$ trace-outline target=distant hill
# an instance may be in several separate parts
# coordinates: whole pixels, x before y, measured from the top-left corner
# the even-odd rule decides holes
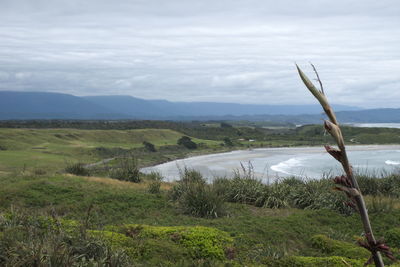
[[[238,121],[242,120],[249,121],[265,121],[298,124],[308,124],[321,123],[323,119],[326,119],[326,115],[322,113],[317,114],[310,114],[288,115],[283,114],[277,115],[264,114],[256,115],[246,115],[234,116],[230,115],[220,116],[206,116],[186,117],[182,116],[172,118],[175,120],[192,120],[205,121],[209,120],[228,121]],[[355,111],[342,111],[336,112],[338,119],[341,123],[400,123],[400,109],[386,108],[388,109],[370,109]]]
[[[351,122],[375,123],[400,123],[400,109],[390,108],[386,108],[384,109],[371,109],[355,111],[346,111],[337,112],[337,116],[340,121],[352,123]]]
[[[127,116],[120,114],[116,114],[111,110],[91,102],[83,98],[67,94],[36,92],[24,92],[0,91],[0,119],[35,119],[39,118],[44,119],[51,119],[55,118],[66,119],[89,119],[112,118],[127,118]]]
[[[164,100],[148,100],[127,96],[114,95],[108,96],[95,96],[79,97],[67,94],[38,92],[24,92],[0,91],[0,120],[19,119],[151,119],[184,120],[239,120],[285,122],[300,124],[321,122],[323,117],[321,108],[318,104],[312,105],[261,105],[226,103],[202,102],[172,102]],[[400,109],[384,109],[362,110],[358,107],[333,105],[341,122],[400,122]]]
[[[275,115],[282,114],[287,115],[310,114],[317,114],[323,110],[317,105],[267,105],[245,104],[227,103],[205,102],[172,102],[164,100],[147,100],[136,98],[129,96],[92,96],[83,98],[91,101],[96,104],[106,107],[120,113],[132,115],[138,114],[157,117],[183,116],[187,117],[194,116],[220,116],[229,115],[233,116],[266,114]],[[360,110],[360,108],[349,106],[337,105],[334,107],[338,110]]]
[[[173,112],[158,106],[157,104],[154,104],[150,101],[142,99],[129,96],[117,95],[112,95],[108,96],[92,96],[82,97],[82,99],[86,100],[96,105],[101,106],[107,109],[107,110],[111,110],[115,113],[124,114],[127,116],[137,118],[149,118],[158,117],[166,115],[176,115]]]

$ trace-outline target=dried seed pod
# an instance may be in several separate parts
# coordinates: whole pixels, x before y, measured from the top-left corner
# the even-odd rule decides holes
[[[325,120],[324,122],[324,126],[325,128],[335,140],[339,147],[344,147],[344,143],[341,131],[339,127],[335,124],[329,121]]]
[[[352,187],[352,185],[350,179],[349,180],[347,176],[341,175],[343,176],[336,176],[333,180],[335,184],[337,184],[347,187]]]
[[[341,162],[342,156],[341,151],[328,145],[326,145],[324,146],[327,152],[338,161]]]

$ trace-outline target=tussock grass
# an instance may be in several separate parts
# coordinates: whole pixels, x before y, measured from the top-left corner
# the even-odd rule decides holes
[[[217,218],[225,215],[226,213],[224,202],[224,198],[214,190],[213,186],[206,183],[206,181],[199,172],[185,167],[181,172],[181,178],[171,190],[169,193],[171,199],[177,202],[179,208],[183,213],[198,217]]]
[[[229,216],[212,219],[202,218],[182,213],[180,208],[170,201],[167,195],[167,191],[173,184],[162,183],[160,194],[152,194],[147,191],[147,181],[140,183],[132,183],[108,178],[96,177],[85,177],[70,175],[43,175],[39,176],[21,175],[5,176],[0,181],[0,210],[7,211],[12,205],[27,208],[32,216],[36,211],[45,214],[57,214],[66,218],[82,220],[87,217],[88,208],[93,206],[89,222],[93,229],[101,230],[108,225],[117,225],[128,223],[162,226],[188,226],[199,225],[217,228],[226,232],[234,239],[235,256],[234,261],[240,263],[264,264],[271,261],[270,257],[285,257],[294,255],[317,256],[319,252],[310,245],[310,241],[313,235],[326,233],[342,241],[353,242],[353,236],[361,235],[355,226],[358,222],[357,215],[344,216],[337,212],[324,208],[315,210],[309,209],[300,209],[291,207],[274,209],[239,203],[224,203]],[[400,210],[395,207],[391,212],[372,213],[371,218],[378,230],[378,236],[383,236],[386,231],[395,227],[400,227],[398,219],[400,215]],[[162,241],[155,240],[143,243],[150,247],[141,247],[143,253],[158,243],[166,248],[159,250],[184,258],[170,243],[159,243]],[[290,180],[286,183],[293,188],[302,183],[296,180]],[[162,262],[161,257],[155,251],[152,258]],[[189,265],[193,260],[186,258]]]

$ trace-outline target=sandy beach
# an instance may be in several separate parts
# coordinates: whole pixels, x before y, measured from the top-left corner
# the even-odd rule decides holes
[[[249,150],[243,150],[198,156],[172,161],[151,167],[143,168],[142,171],[147,173],[153,171],[160,172],[165,178],[168,181],[178,180],[180,171],[186,167],[197,170],[210,180],[216,177],[230,177],[237,171],[241,169],[241,164],[247,167],[250,162],[253,167],[254,173],[258,178],[267,181],[287,176],[298,176],[304,178],[316,178],[327,172],[340,172],[340,165],[329,157],[322,146],[316,147],[292,147],[270,148],[261,148]],[[392,165],[400,164],[400,145],[354,145],[346,147],[349,153],[350,160],[354,159],[352,164],[357,168],[375,168],[386,167],[385,160],[393,163]]]

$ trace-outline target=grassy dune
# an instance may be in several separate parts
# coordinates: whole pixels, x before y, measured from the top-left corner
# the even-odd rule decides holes
[[[104,156],[94,153],[95,148],[108,148],[133,149],[143,147],[143,141],[151,142],[157,147],[171,146],[176,145],[178,139],[185,134],[167,129],[148,129],[126,130],[90,130],[68,129],[12,129],[2,128],[0,131],[0,171],[6,172],[23,170],[27,168],[31,170],[36,169],[43,169],[47,171],[56,171],[62,169],[69,162],[93,162],[101,160]],[[211,146],[216,146],[220,142],[193,138],[193,141],[199,143]]]
[[[90,130],[68,129],[3,129],[0,129],[0,145],[10,150],[25,150],[28,148],[42,150],[70,149],[81,148],[92,148],[100,146],[109,147],[116,147],[129,148],[141,146],[143,141],[151,142],[158,146],[167,145],[174,145],[183,134],[169,129],[148,129],[126,130]]]

